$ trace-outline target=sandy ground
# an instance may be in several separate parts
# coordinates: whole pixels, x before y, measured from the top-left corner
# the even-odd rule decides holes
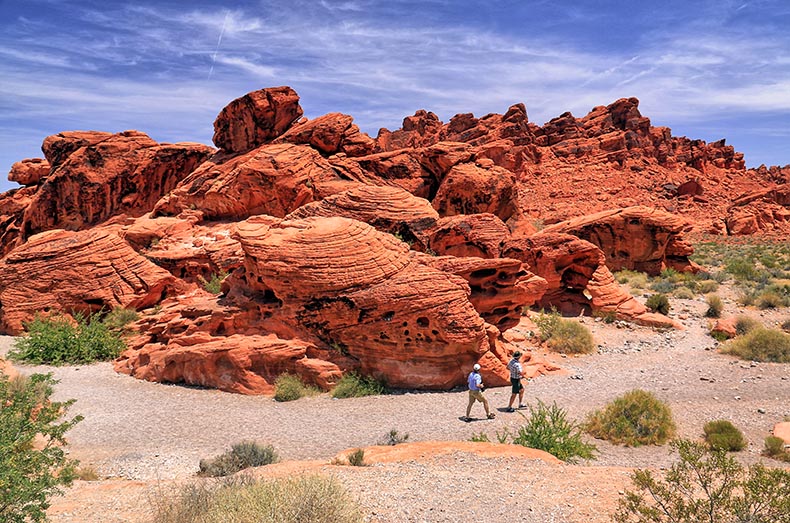
[[[199,459],[218,455],[240,440],[254,440],[275,446],[283,460],[293,460],[295,469],[317,471],[338,477],[357,497],[372,522],[440,522],[482,518],[490,522],[509,521],[606,522],[635,467],[660,469],[675,461],[667,446],[627,448],[596,441],[599,459],[574,466],[497,450],[494,456],[454,447],[450,442],[464,442],[483,431],[495,442],[497,431],[514,430],[524,421],[518,413],[505,413],[510,389],[490,389],[485,393],[498,412],[497,419],[465,423],[459,419],[466,406],[466,392],[403,392],[384,396],[337,400],[324,395],[281,404],[265,397],[247,397],[210,390],[144,382],[113,372],[109,363],[75,367],[19,367],[23,373],[52,372],[58,381],[56,399],[77,399],[70,412],[86,418],[69,433],[70,455],[95,468],[104,479],[98,482],[78,482],[61,497],[55,498],[49,517],[56,522],[134,522],[150,520],[150,509],[166,490],[194,478]],[[530,403],[555,401],[578,421],[622,393],[635,388],[650,390],[672,407],[680,437],[699,438],[706,420],[730,419],[743,431],[750,445],[736,456],[744,463],[755,462],[774,424],[790,415],[790,365],[744,362],[718,353],[708,331],[708,320],[702,317],[706,304],[701,300],[673,300],[673,316],[687,327],[683,331],[661,332],[645,327],[608,325],[590,318],[578,319],[592,329],[599,350],[590,356],[554,358],[568,373],[537,378],[528,385],[526,399]],[[343,450],[379,444],[392,429],[409,436],[408,442],[442,441],[449,452],[441,453],[417,446],[397,461],[385,460],[363,468],[331,465],[331,459]],[[787,309],[765,313],[750,311],[751,315],[772,326],[790,316]],[[12,338],[0,337],[0,356],[11,345]],[[472,414],[482,418],[482,406],[476,405]],[[727,313],[736,312],[730,301]]]

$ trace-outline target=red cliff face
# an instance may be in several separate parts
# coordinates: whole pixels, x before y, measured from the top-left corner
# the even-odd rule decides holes
[[[602,312],[649,325],[674,326],[666,317],[654,315],[617,285],[611,271],[626,268],[655,273],[666,267],[694,271],[688,232],[786,235],[790,230],[789,169],[776,167],[745,170],[742,156],[722,140],[710,143],[676,136],[641,115],[636,98],[623,98],[578,118],[567,112],[541,126],[528,121],[526,106],[516,103],[503,114],[459,114],[444,123],[432,112],[418,111],[397,130],[382,129],[375,139],[361,132],[348,114],[332,113],[306,120],[297,95],[289,86],[257,90],[230,102],[216,117],[214,142],[220,151],[198,144],[158,144],[142,132],[69,131],[45,138],[42,148],[45,158],[17,161],[8,177],[25,186],[0,196],[0,331],[16,334],[35,313],[120,307],[147,308],[129,348],[116,363],[117,370],[148,380],[191,383],[247,394],[272,393],[275,378],[286,371],[327,390],[348,370],[374,376],[396,387],[439,389],[461,384],[472,363],[481,363],[488,385],[507,384],[510,346],[501,334],[518,323],[523,307],[553,307],[571,314]],[[227,272],[219,296],[201,289],[199,281]]]

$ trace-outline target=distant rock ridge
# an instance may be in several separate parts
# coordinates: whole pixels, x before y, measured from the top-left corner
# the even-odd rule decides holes
[[[790,232],[789,166],[745,170],[743,156],[722,140],[710,143],[676,136],[639,114],[637,98],[622,98],[579,119],[567,112],[541,126],[529,122],[525,104],[514,104],[502,115],[459,114],[446,123],[424,109],[405,119],[401,130],[382,129],[375,139],[360,131],[349,114],[333,113],[307,120],[295,90],[285,86],[253,91],[229,103],[214,120],[214,148],[193,143],[161,144],[141,132],[68,131],[45,138],[42,158],[25,159],[13,165],[8,178],[24,186],[0,195],[0,331],[17,335],[36,313],[64,313],[130,307],[145,311],[127,351],[115,363],[116,370],[147,380],[196,384],[244,394],[271,394],[278,375],[287,372],[326,390],[350,370],[378,378],[395,387],[445,389],[462,384],[472,363],[480,363],[488,385],[508,384],[506,364],[514,346],[501,334],[518,324],[525,307],[552,307],[567,314],[607,313],[621,319],[663,327],[679,326],[670,318],[651,313],[616,283],[611,271],[627,268],[655,274],[666,268],[695,272],[688,233],[781,235]],[[219,296],[202,289],[201,282],[226,273]],[[536,362],[534,372],[550,372],[552,365]]]

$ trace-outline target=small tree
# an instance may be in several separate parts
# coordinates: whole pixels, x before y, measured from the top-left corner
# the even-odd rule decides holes
[[[11,523],[40,522],[46,519],[45,511],[49,506],[48,497],[61,493],[60,485],[70,485],[75,476],[76,461],[67,459],[63,447],[66,443],[64,434],[81,420],[83,416],[77,416],[70,420],[58,422],[75,400],[60,402],[49,401],[55,382],[50,375],[34,374],[28,378],[20,377],[11,380],[0,374],[0,521]],[[43,443],[33,443],[37,435]]]
[[[625,497],[621,499],[614,520],[619,523],[722,522],[747,523],[777,523],[790,521],[790,471],[767,468],[759,463],[746,470],[722,449],[710,449],[707,445],[687,440],[676,440],[670,445],[678,451],[680,460],[672,465],[665,475],[664,480],[656,479],[649,470],[638,470],[631,476],[637,491],[627,491]]]

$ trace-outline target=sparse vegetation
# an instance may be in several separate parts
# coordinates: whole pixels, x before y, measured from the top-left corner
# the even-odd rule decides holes
[[[719,283],[714,280],[705,280],[700,282],[697,288],[697,293],[705,295],[717,292],[719,287]]]
[[[100,478],[95,468],[91,466],[81,466],[76,470],[75,475],[76,479],[83,481],[98,481]]]
[[[163,496],[156,500],[154,523],[225,523],[231,521],[239,523],[250,523],[264,521],[271,523],[360,523],[364,521],[364,517],[357,504],[336,478],[317,475],[304,475],[293,477],[262,481],[257,481],[247,478],[227,478],[215,483],[202,482],[186,485],[174,496]]]
[[[11,379],[0,372],[0,461],[0,521],[11,523],[24,523],[28,521],[45,521],[45,512],[50,505],[49,498],[62,492],[61,486],[69,486],[75,478],[77,462],[67,458],[65,448],[65,433],[82,420],[82,416],[76,416],[70,420],[60,421],[74,401],[54,402],[50,400],[56,382],[50,375],[34,374],[29,377],[21,376]]]
[[[746,447],[746,441],[741,431],[728,420],[716,420],[705,423],[703,429],[705,440],[712,449],[721,449],[727,451],[739,451]]]
[[[790,332],[790,319],[786,319],[788,320],[784,320],[781,324],[781,329],[786,332]]]
[[[24,324],[28,334],[15,340],[14,347],[8,354],[12,360],[33,364],[49,364],[54,365],[81,364],[114,359],[126,346],[120,334],[112,330],[100,319],[98,314],[92,314],[86,318],[82,314],[74,312],[72,320],[64,316],[48,316],[36,315],[32,321]]]
[[[736,319],[736,323],[735,327],[737,336],[741,336],[746,334],[757,328],[762,327],[762,324],[757,320],[749,316],[739,315]]]
[[[280,402],[284,402],[296,400],[303,397],[318,394],[319,392],[316,388],[307,386],[295,375],[284,373],[277,377],[275,381],[275,390],[274,399]]]
[[[207,280],[202,275],[198,275],[199,282],[204,289],[209,292],[213,294],[220,294],[222,281],[227,277],[229,273],[223,270],[218,273],[212,273]]]
[[[481,432],[477,434],[473,434],[470,438],[469,441],[474,442],[490,442],[490,440],[487,434],[483,432]]]
[[[380,444],[385,445],[394,446],[399,444],[404,443],[410,438],[408,433],[401,434],[395,429],[391,429],[387,434],[384,441]]]
[[[790,363],[790,334],[777,330],[759,327],[749,331],[744,335],[731,340],[722,346],[722,352],[734,355],[742,359],[764,362]]]
[[[384,394],[387,386],[371,377],[361,376],[352,372],[344,374],[331,393],[331,396],[335,398],[343,398],[358,397]]]
[[[649,296],[645,303],[646,307],[653,312],[657,312],[664,315],[668,315],[671,306],[668,299],[664,294],[659,293]]]
[[[586,424],[586,431],[597,438],[605,439],[617,444],[623,444],[627,446],[637,446],[649,444],[656,445],[663,444],[675,435],[675,424],[669,406],[655,397],[652,393],[639,389],[635,389],[615,399],[602,410],[595,411],[589,417]]]
[[[690,300],[695,298],[695,294],[690,288],[683,286],[676,288],[673,292],[673,296],[678,299],[683,299]]]
[[[347,458],[348,462],[351,466],[366,466],[364,458],[364,449],[359,448],[350,453]]]
[[[247,468],[267,465],[276,462],[278,458],[277,454],[273,447],[269,445],[262,445],[255,442],[246,441],[233,445],[229,451],[214,458],[200,460],[199,465],[199,475],[214,477],[227,476],[233,474]]]
[[[666,473],[663,480],[655,478],[650,470],[636,470],[632,476],[635,491],[627,491],[620,501],[614,520],[619,523],[726,522],[747,523],[751,522],[776,523],[790,521],[790,471],[767,468],[760,463],[745,469],[722,449],[711,449],[706,445],[686,440],[679,440],[672,443],[680,458]]]
[[[709,294],[706,298],[708,308],[705,314],[706,317],[713,318],[720,318],[724,307],[724,305],[720,297],[714,294]]]
[[[785,441],[781,438],[774,436],[767,436],[764,441],[764,449],[763,454],[768,457],[785,462],[790,462],[790,452],[785,448],[786,446]]]
[[[577,321],[564,319],[554,310],[549,313],[542,313],[533,319],[540,330],[540,337],[552,351],[569,354],[584,354],[593,352],[595,347],[592,335],[588,329]]]
[[[623,269],[616,272],[615,277],[618,283],[623,284],[628,284],[633,289],[642,289],[647,287],[648,281],[647,275],[645,273]]]
[[[588,460],[595,459],[594,454],[597,449],[594,445],[586,443],[581,439],[583,435],[581,426],[576,422],[568,420],[566,412],[555,403],[549,406],[539,400],[537,408],[529,406],[530,414],[528,419],[525,415],[526,424],[518,428],[517,433],[513,436],[512,443],[545,451],[564,461],[572,463],[576,462],[579,458]]]

